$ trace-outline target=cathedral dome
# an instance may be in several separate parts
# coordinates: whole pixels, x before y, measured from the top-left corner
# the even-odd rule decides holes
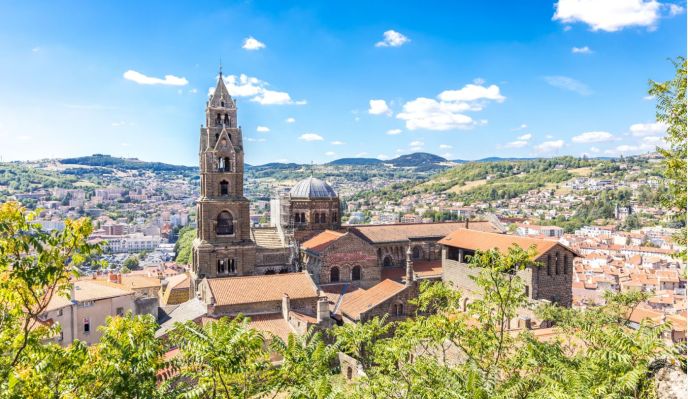
[[[336,198],[337,194],[329,184],[319,179],[312,177],[299,181],[296,185],[292,187],[289,194],[291,198],[306,198],[310,199],[321,198]]]

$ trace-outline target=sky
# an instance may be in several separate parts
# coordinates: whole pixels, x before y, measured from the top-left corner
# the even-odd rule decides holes
[[[426,0],[389,2],[353,1],[302,2],[266,1],[143,2],[7,1],[0,2],[0,154],[2,161],[81,156],[99,153],[186,165],[197,165],[199,136],[209,92],[215,85],[220,63],[231,94],[237,99],[239,124],[243,129],[245,161],[253,165],[274,162],[321,163],[344,157],[369,157],[387,159],[414,152],[430,152],[451,159],[473,160],[487,157],[616,156],[649,152],[662,142],[665,126],[655,123],[655,100],[647,96],[648,80],[666,81],[675,74],[670,59],[686,55],[686,2],[649,0],[471,1],[451,2]]]

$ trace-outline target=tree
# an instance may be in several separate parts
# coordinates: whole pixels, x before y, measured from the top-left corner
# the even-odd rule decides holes
[[[669,180],[670,195],[665,200],[666,207],[675,209],[678,213],[678,217],[684,226],[675,238],[679,245],[686,246],[686,227],[687,187],[686,182],[687,168],[686,159],[688,155],[687,148],[686,87],[686,58],[678,57],[673,63],[677,73],[673,79],[665,82],[657,82],[650,80],[649,94],[657,97],[656,114],[657,121],[667,125],[667,134],[665,139],[668,144],[668,148],[658,148],[659,153],[664,157],[665,177]],[[685,250],[678,255],[685,260],[686,254]]]
[[[190,264],[192,260],[192,247],[193,241],[197,233],[196,229],[192,228],[188,226],[183,227],[179,233],[179,237],[175,245],[175,250],[176,256],[175,261],[180,264]]]
[[[179,353],[173,362],[174,368],[179,371],[173,383],[174,391],[185,398],[250,398],[272,390],[274,382],[274,373],[270,366],[269,355],[264,346],[264,336],[256,330],[248,327],[248,319],[240,316],[233,319],[225,318],[200,326],[192,322],[177,325],[170,335],[170,343],[179,349]]]
[[[25,360],[27,348],[39,345],[40,340],[46,339],[57,333],[57,329],[41,323],[40,319],[54,295],[68,296],[71,278],[77,276],[77,268],[87,259],[101,251],[100,246],[88,243],[88,237],[93,229],[88,219],[66,220],[64,230],[43,231],[40,225],[32,222],[39,213],[28,212],[16,202],[7,202],[0,206],[0,381],[12,381]]]
[[[123,263],[123,268],[125,268],[128,270],[133,270],[138,268],[139,266],[139,261],[138,257],[132,255],[127,258]]]

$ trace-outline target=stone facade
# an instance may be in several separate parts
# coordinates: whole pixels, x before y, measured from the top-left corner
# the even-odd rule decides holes
[[[303,260],[308,271],[319,286],[329,284],[350,283],[356,287],[368,288],[381,280],[381,269],[378,263],[375,251],[369,244],[356,235],[350,233],[346,233],[330,242],[323,250],[313,249],[303,249]]]
[[[558,244],[542,254],[535,259],[542,265],[538,267],[529,267],[516,273],[524,281],[525,289],[529,299],[534,300],[544,299],[565,307],[571,307],[572,301],[572,289],[573,259],[577,254],[562,245]],[[453,251],[445,246],[442,257],[443,273],[443,280],[449,282],[456,288],[462,291],[465,300],[469,301],[482,295],[479,288],[470,277],[479,274],[479,269],[469,267],[464,256],[472,255],[472,251],[467,250]]]
[[[290,199],[290,208],[291,219],[294,219],[294,236],[297,241],[302,242],[327,229],[336,230],[341,227],[340,216],[341,218],[340,201],[337,196],[336,198],[318,199]],[[298,220],[294,217],[298,214]]]

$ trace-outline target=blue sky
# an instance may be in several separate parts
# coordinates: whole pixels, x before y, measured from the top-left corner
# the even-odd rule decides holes
[[[274,161],[325,162],[338,158],[360,156],[388,158],[416,151],[435,153],[453,159],[476,159],[489,156],[619,155],[646,152],[662,141],[663,127],[654,123],[654,100],[645,98],[648,79],[667,80],[674,74],[669,59],[686,53],[686,3],[639,0],[563,0],[559,1],[491,2],[305,2],[299,5],[278,1],[230,2],[46,2],[12,1],[0,3],[0,153],[3,161],[75,156],[101,153],[188,165],[197,164],[198,138],[209,88],[214,87],[220,58],[239,104],[239,124],[243,127],[246,163],[260,164]]]

